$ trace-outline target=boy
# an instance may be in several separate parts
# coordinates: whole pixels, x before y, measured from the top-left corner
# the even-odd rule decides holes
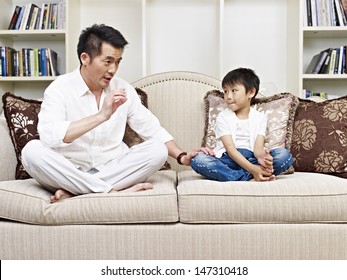
[[[258,93],[260,80],[253,70],[245,68],[239,68],[229,72],[223,79],[222,84],[224,92],[224,99],[228,107],[218,115],[215,127],[216,140],[215,156],[211,156],[200,152],[191,162],[192,168],[198,173],[210,179],[221,181],[247,181],[251,180],[260,181],[270,181],[275,179],[275,176],[285,171],[291,166],[294,161],[289,151],[283,148],[276,148],[270,151],[264,147],[267,122],[267,117],[250,106]]]

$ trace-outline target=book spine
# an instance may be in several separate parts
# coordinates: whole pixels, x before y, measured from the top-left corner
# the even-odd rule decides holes
[[[25,5],[23,6],[22,6],[16,22],[15,29],[15,30],[19,30],[20,28],[20,27],[22,20],[25,9]]]
[[[16,6],[14,10],[13,15],[11,19],[10,23],[8,27],[9,30],[14,30],[16,25],[17,20],[21,10],[21,7],[20,6]]]
[[[311,4],[311,0],[306,0],[306,4],[307,16],[307,24],[308,26],[312,26],[312,15]]]
[[[45,48],[41,48],[40,59],[41,64],[42,76],[47,76],[47,67],[46,52]]]
[[[334,74],[335,63],[336,59],[336,49],[333,49],[331,55],[331,57],[329,65],[329,74]]]

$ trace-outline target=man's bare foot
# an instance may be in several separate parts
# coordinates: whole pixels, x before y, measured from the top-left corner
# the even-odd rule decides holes
[[[69,198],[73,196],[70,192],[67,191],[62,189],[58,189],[52,197],[51,195],[50,201],[51,199],[51,203],[59,202],[65,199]]]
[[[148,190],[153,189],[153,188],[152,184],[148,183],[139,183],[135,185],[128,188],[117,191],[117,190],[112,189],[110,192],[135,192]]]

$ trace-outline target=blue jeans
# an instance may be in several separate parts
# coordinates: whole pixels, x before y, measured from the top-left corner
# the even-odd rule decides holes
[[[220,181],[247,181],[253,178],[252,174],[246,170],[240,167],[235,161],[230,158],[226,152],[219,158],[212,156],[207,155],[201,151],[198,155],[191,160],[191,166],[194,171],[210,179]],[[281,148],[276,148],[270,151],[270,153],[273,158],[273,163],[274,175],[278,175],[283,172],[287,170],[293,164],[294,160],[291,154],[287,149]],[[237,149],[247,160],[253,164],[259,165],[258,160],[254,156],[253,152],[249,150],[245,149]]]

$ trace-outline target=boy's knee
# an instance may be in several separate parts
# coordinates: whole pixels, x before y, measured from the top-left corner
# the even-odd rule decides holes
[[[196,156],[192,158],[191,163],[192,168],[194,169],[194,167],[199,166],[207,166],[211,164],[212,163],[211,156],[204,154],[206,153],[200,152],[196,155]]]

